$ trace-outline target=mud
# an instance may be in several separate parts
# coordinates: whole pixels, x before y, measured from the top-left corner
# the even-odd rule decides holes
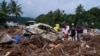
[[[99,46],[100,42],[100,35],[95,36],[91,36],[93,37],[86,35],[88,36],[84,36],[81,42],[77,41],[62,41],[59,39],[58,39],[54,42],[52,42],[46,39],[42,38],[40,37],[42,36],[34,35],[35,36],[31,36],[31,38],[27,40],[23,39],[22,38],[19,44],[15,44],[14,42],[9,42],[11,43],[7,44],[0,45],[0,56],[100,56],[100,44]],[[12,33],[11,31],[10,34]]]

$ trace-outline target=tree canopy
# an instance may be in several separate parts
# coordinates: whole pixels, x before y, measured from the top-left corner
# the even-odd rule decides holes
[[[78,24],[91,26],[96,28],[100,28],[99,25],[100,27],[100,21],[99,23],[100,19],[100,15],[99,17],[100,13],[100,8],[98,7],[94,7],[86,11],[84,8],[84,6],[82,6],[81,4],[77,6],[76,11],[75,9],[76,14],[68,14],[63,11],[65,10],[62,10],[58,9],[54,11],[50,11],[46,14],[42,14],[35,18],[37,19],[34,19],[38,22],[40,22],[48,24],[52,26],[53,26],[57,23],[58,23],[62,26],[66,24],[67,23],[71,23],[69,24],[74,23],[76,26]]]
[[[4,0],[0,3],[0,24],[1,24],[4,22],[8,19],[9,20],[8,18],[9,18],[9,16],[13,15],[12,16],[15,16],[17,18],[17,17],[20,17],[22,13],[22,11],[21,11],[21,6],[20,5],[18,5],[17,1],[14,0],[10,0],[10,2],[9,3]],[[10,17],[11,18],[11,17]]]

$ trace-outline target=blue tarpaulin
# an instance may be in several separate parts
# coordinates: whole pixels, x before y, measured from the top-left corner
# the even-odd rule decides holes
[[[22,37],[21,35],[16,35],[14,38],[16,44],[18,44],[20,40]]]

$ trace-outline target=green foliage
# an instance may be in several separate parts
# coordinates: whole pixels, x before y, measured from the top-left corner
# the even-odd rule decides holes
[[[58,8],[56,11],[51,11],[46,14],[42,14],[36,18],[36,21],[39,22],[48,24],[52,26],[53,26],[57,23],[61,24],[62,23],[63,23],[66,16],[65,17],[64,11],[60,11]]]
[[[6,19],[8,15],[8,6],[6,1],[4,0],[3,0],[1,4],[0,2],[0,24],[2,24]]]
[[[100,19],[100,15],[99,17],[100,13],[100,8],[96,7],[94,7],[87,11],[85,11],[84,7],[80,4],[81,5],[77,6],[76,10],[76,14],[67,14],[63,12],[65,11],[60,11],[62,10],[58,9],[55,11],[51,11],[46,14],[42,14],[35,19],[37,22],[40,22],[48,24],[52,26],[53,26],[57,23],[58,23],[62,26],[63,26],[67,23],[71,23],[69,24],[74,23],[75,25],[79,24],[84,25],[88,25],[89,26],[90,25],[95,28],[100,28],[99,25],[100,27],[100,21],[99,23]]]
[[[0,24],[4,23],[5,21],[9,19],[9,15],[10,17],[11,15],[17,17],[15,18],[20,17],[21,12],[22,13],[20,5],[17,4],[17,1],[13,0],[10,0],[10,3],[8,3],[4,0],[2,0],[2,2],[0,4]]]
[[[9,4],[9,14],[13,16],[16,16],[16,18],[21,16],[19,15],[24,12],[21,11],[21,9],[20,5],[17,5],[17,1],[11,0],[11,2]]]
[[[12,16],[14,17],[10,16],[8,20],[9,21],[10,20],[14,21],[18,21],[19,24],[22,24],[28,21],[29,21],[33,20],[34,22],[34,19],[29,17],[18,17],[16,20],[16,17]]]

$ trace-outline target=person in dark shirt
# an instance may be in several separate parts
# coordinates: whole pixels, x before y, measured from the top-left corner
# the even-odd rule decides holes
[[[75,36],[76,34],[75,27],[72,27],[71,30],[71,36],[73,41],[75,41]]]
[[[81,41],[81,36],[83,32],[83,31],[82,27],[78,25],[76,28],[77,34],[77,40],[80,41]]]

